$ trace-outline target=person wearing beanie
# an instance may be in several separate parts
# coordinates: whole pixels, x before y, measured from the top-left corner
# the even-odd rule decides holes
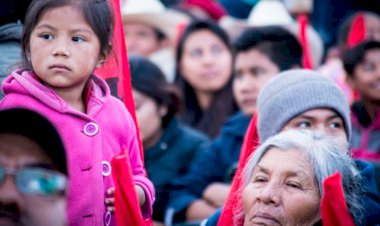
[[[260,143],[262,143],[270,137],[288,129],[305,129],[318,130],[328,134],[338,139],[346,138],[349,142],[352,136],[349,104],[344,94],[335,83],[318,73],[308,70],[301,70],[299,69],[286,71],[277,75],[264,86],[260,92],[258,100],[258,132]],[[380,219],[377,214],[380,213],[380,198],[376,187],[373,167],[370,163],[360,160],[355,160],[355,164],[364,180],[361,182],[363,191],[359,199],[366,210],[365,216],[366,225],[376,225],[380,224]]]
[[[271,136],[275,135],[284,128],[287,123],[297,116],[309,110],[316,109],[329,109],[334,111],[336,116],[341,119],[346,139],[350,139],[351,133],[350,112],[348,102],[344,95],[338,87],[328,79],[313,71],[307,70],[289,70],[277,75],[275,79],[270,80],[262,89],[258,98],[258,130],[261,143]]]

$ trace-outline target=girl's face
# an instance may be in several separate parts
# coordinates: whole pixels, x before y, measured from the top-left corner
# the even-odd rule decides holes
[[[100,43],[98,38],[79,10],[70,6],[65,6],[50,9],[43,14],[31,34],[29,46],[31,64],[36,75],[49,87],[58,92],[66,92],[64,91],[76,92],[81,95],[83,91],[83,89],[94,69],[102,65],[103,59],[100,59]]]
[[[189,36],[184,45],[182,59],[180,63],[180,72],[185,80],[193,87],[196,92],[215,92],[221,90],[227,83],[231,77],[232,63],[232,56],[227,46],[213,33],[205,29],[194,32]]]
[[[161,129],[162,117],[165,113],[166,115],[167,108],[158,106],[154,99],[134,89],[132,89],[133,98],[135,103],[136,113],[138,123],[140,132],[140,135],[145,148],[148,148],[156,144],[159,139],[161,135],[162,127]]]
[[[347,77],[348,84],[350,84],[352,88],[358,91],[364,101],[370,101],[368,102],[376,101],[380,101],[380,49],[371,49],[365,53],[363,62],[359,64],[355,67],[353,75]]]

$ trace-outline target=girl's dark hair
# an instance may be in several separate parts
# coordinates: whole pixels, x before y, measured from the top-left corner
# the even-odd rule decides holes
[[[206,133],[211,137],[215,137],[218,133],[221,126],[227,117],[236,111],[237,109],[232,93],[232,66],[231,69],[231,78],[225,86],[220,90],[216,92],[211,104],[208,109],[202,111],[199,105],[194,89],[182,76],[180,70],[180,65],[182,60],[185,44],[190,35],[201,30],[207,30],[211,32],[221,40],[230,51],[232,53],[229,38],[226,32],[212,21],[202,20],[196,20],[189,24],[182,34],[179,40],[176,51],[176,68],[175,72],[176,76],[176,84],[180,87],[183,92],[185,107],[183,118],[184,121],[190,125]]]
[[[241,33],[233,43],[234,52],[235,58],[239,53],[248,51],[252,49],[256,49],[266,56],[282,71],[290,69],[295,66],[302,66],[302,48],[300,44],[294,35],[290,32],[284,28],[280,26],[266,26],[264,27],[260,27],[250,28]]]
[[[368,51],[373,50],[375,49],[380,50],[380,42],[368,40],[366,40],[351,48],[342,53],[342,57],[343,65],[348,77],[353,77],[354,75],[355,68],[364,61],[365,57],[365,55]]]
[[[41,16],[49,10],[54,8],[66,6],[73,6],[82,12],[86,21],[94,31],[100,42],[100,54],[105,58],[111,51],[111,41],[114,24],[114,20],[111,6],[109,5],[107,0],[34,0],[29,7],[24,20],[24,29],[22,39],[22,64],[26,69],[31,70],[32,68],[27,59],[27,55],[29,52],[29,46],[31,34],[41,18]]]
[[[180,96],[180,92],[176,86],[167,82],[163,73],[156,65],[147,59],[143,57],[139,56],[130,56],[129,58],[132,86],[134,89],[148,96],[153,99],[159,105],[163,106],[167,106],[168,112],[162,118],[162,128],[165,128],[180,109],[180,105],[181,101]]]

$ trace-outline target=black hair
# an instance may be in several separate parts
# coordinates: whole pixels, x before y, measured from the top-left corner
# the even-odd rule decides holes
[[[231,77],[227,84],[220,90],[216,92],[210,106],[206,110],[202,111],[197,100],[194,88],[182,77],[180,70],[180,66],[183,56],[184,46],[190,35],[196,32],[204,30],[210,31],[212,33],[221,40],[226,47],[232,52],[228,35],[225,31],[212,21],[206,20],[195,20],[188,25],[182,34],[179,40],[176,51],[176,68],[175,72],[176,78],[176,83],[183,92],[185,108],[183,120],[190,125],[204,132],[214,138],[218,133],[221,126],[227,117],[236,111],[237,109],[232,93],[232,66],[231,69]]]
[[[132,87],[143,94],[148,96],[153,99],[159,105],[163,106],[167,106],[168,112],[162,118],[162,128],[165,128],[176,114],[180,110],[181,104],[180,92],[176,86],[167,82],[163,73],[156,65],[147,59],[143,57],[139,56],[129,56],[129,62],[131,75]]]
[[[267,26],[265,27],[261,27],[249,28],[240,34],[233,43],[234,55],[235,56],[241,52],[245,52],[253,49],[257,49],[261,53],[267,56],[281,71],[290,69],[296,66],[302,66],[302,48],[300,44],[294,35],[289,31],[279,26]]]
[[[344,68],[347,74],[347,76],[353,77],[354,76],[354,72],[357,65],[363,63],[365,56],[366,53],[371,50],[376,49],[380,50],[380,42],[376,41],[368,40],[366,40],[351,48],[345,51],[342,56],[342,60],[343,62]]]
[[[99,54],[105,58],[111,51],[111,41],[114,24],[114,20],[112,10],[107,0],[34,0],[29,7],[24,20],[24,29],[22,39],[22,66],[29,70],[33,69],[27,59],[27,55],[29,52],[29,47],[31,34],[41,18],[48,10],[59,7],[68,6],[73,6],[81,11],[86,21],[91,27],[98,38],[100,43],[100,52]]]

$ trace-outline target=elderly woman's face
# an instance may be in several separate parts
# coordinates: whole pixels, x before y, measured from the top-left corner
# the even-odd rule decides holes
[[[244,226],[259,225],[312,225],[320,219],[319,212],[320,195],[316,179],[306,158],[297,150],[282,151],[272,147],[262,158],[255,168],[248,184],[243,191],[243,206],[245,217],[244,222]]]

